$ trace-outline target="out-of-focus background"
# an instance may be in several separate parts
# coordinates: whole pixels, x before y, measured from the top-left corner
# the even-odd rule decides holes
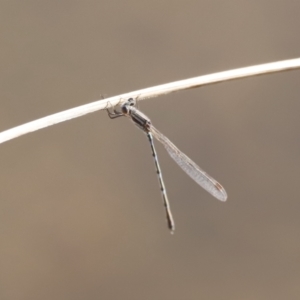
[[[187,300],[206,299],[300,299],[300,209],[299,188],[300,166],[300,71],[291,71],[219,84],[177,93],[141,102],[140,109],[148,115],[156,126],[182,150],[225,187],[229,196],[227,203],[219,202],[198,186],[175,165],[160,144],[157,148],[176,224],[175,236],[171,236],[167,230],[161,198],[148,141],[125,117],[111,121],[103,111],[38,131],[0,145],[0,300],[71,299],[183,299]],[[173,81],[241,67],[299,57],[300,1],[195,1],[34,1],[1,1],[0,6],[0,131],[5,130],[47,115],[100,99],[101,95],[111,96]]]

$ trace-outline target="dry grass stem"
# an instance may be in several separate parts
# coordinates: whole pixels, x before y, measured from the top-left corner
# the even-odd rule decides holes
[[[226,81],[236,79],[265,74],[291,70],[300,68],[300,58],[252,66],[201,76],[183,80],[148,88],[100,100],[94,102],[70,109],[44,117],[7,130],[0,133],[0,143],[2,143],[28,133],[36,131],[43,128],[75,118],[100,110],[105,109],[109,103],[114,106],[130,98],[134,98],[138,100],[142,100],[151,98],[166,94],[183,90]]]

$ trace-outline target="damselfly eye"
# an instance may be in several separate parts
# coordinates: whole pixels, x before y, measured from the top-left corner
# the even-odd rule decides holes
[[[121,108],[122,113],[124,114],[128,114],[129,111],[127,105],[123,105]]]
[[[128,104],[131,106],[135,106],[135,100],[133,98],[129,98],[131,99],[128,99]]]

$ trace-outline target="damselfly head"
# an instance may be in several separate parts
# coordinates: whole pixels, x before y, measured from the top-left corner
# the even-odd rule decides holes
[[[130,100],[129,98],[127,102],[129,106],[135,106],[136,104],[136,100],[135,100],[132,98],[130,98]]]
[[[136,101],[132,98],[130,98],[121,106],[121,110],[123,114],[129,114],[130,108],[131,107],[135,106],[136,105]]]

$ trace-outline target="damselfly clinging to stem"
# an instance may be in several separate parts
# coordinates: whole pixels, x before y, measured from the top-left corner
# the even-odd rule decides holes
[[[136,102],[132,97],[125,102],[121,106],[120,112],[114,109],[112,113],[109,109],[107,109],[109,117],[113,119],[122,116],[127,116],[147,135],[151,148],[155,164],[159,182],[161,189],[164,207],[165,207],[167,222],[169,228],[172,234],[175,228],[175,224],[172,215],[160,167],[153,140],[153,136],[160,142],[161,142],[169,154],[180,167],[194,180],[203,188],[220,201],[226,201],[228,195],[222,185],[212,178],[188,157],[183,153],[167,138],[154,127],[148,117],[136,108]]]

